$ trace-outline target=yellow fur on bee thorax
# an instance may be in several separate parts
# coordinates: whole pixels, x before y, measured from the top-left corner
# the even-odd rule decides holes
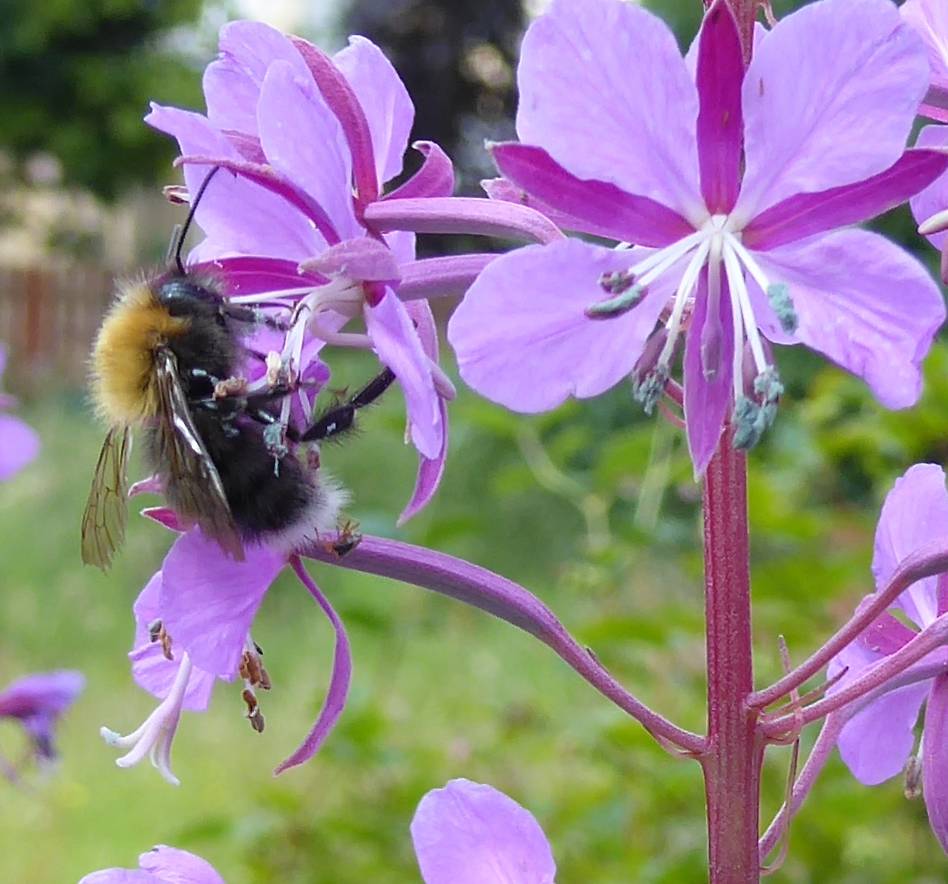
[[[174,317],[159,303],[146,283],[138,281],[126,287],[107,315],[98,333],[92,354],[93,370],[92,389],[96,407],[102,417],[112,425],[132,425],[157,413],[158,399],[154,370],[154,350],[169,340],[183,333],[190,321],[185,318]]]

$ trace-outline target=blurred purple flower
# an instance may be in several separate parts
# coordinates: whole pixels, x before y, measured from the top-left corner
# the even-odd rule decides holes
[[[421,801],[411,824],[411,833],[424,884],[554,884],[556,867],[547,837],[533,815],[512,799],[492,787],[456,778],[442,788],[427,793]]]
[[[506,181],[488,183],[490,193],[547,211],[562,227],[640,246],[613,250],[575,240],[522,248],[494,261],[481,274],[450,321],[449,332],[464,380],[480,393],[516,411],[537,412],[554,408],[570,396],[594,397],[633,374],[637,398],[650,410],[661,396],[684,334],[684,408],[692,460],[699,475],[711,458],[732,407],[736,445],[750,448],[772,421],[782,389],[764,338],[780,344],[804,343],[865,380],[884,406],[903,409],[917,401],[921,387],[920,364],[945,316],[943,297],[918,261],[877,234],[847,228],[903,202],[948,168],[948,157],[937,151],[903,149],[929,78],[924,47],[889,0],[825,0],[807,5],[761,36],[745,73],[736,26],[726,2],[711,6],[689,56],[683,60],[668,26],[641,7],[616,0],[554,0],[550,10],[531,25],[524,40],[518,74],[520,97],[517,126],[521,142],[493,146],[494,158]]]
[[[52,672],[29,675],[15,681],[0,693],[0,718],[15,719],[22,725],[31,740],[37,760],[46,761],[55,759],[54,730],[58,720],[83,690],[86,680],[79,671],[61,670]]]
[[[25,422],[2,412],[16,404],[13,397],[0,392],[0,482],[10,478],[28,464],[37,456],[40,446],[39,436]],[[0,344],[0,377],[1,379],[6,365],[7,353],[5,346]]]
[[[924,795],[932,828],[944,848],[948,853],[948,673],[948,649],[940,648],[914,666],[923,669],[934,664],[943,673],[898,687],[870,700],[847,722],[840,735],[838,744],[842,758],[856,778],[866,785],[876,785],[901,773],[912,755],[915,742],[914,730],[924,703],[926,710],[920,753]],[[933,464],[914,465],[897,481],[885,500],[876,532],[873,572],[878,589],[885,586],[902,561],[925,545],[948,535],[948,496],[943,469]],[[832,679],[845,672],[830,690],[831,694],[843,689],[867,668],[892,655],[918,634],[893,615],[887,612],[831,662],[827,675]],[[917,581],[898,598],[897,612],[923,630],[948,611],[948,574]]]
[[[419,484],[402,518],[418,511],[433,495],[445,456],[447,427],[444,401],[455,394],[410,310],[397,294],[403,266],[414,261],[414,235],[397,231],[380,237],[363,221],[366,207],[383,198],[379,184],[399,175],[415,111],[405,87],[383,53],[367,39],[356,37],[332,59],[304,40],[288,37],[260,22],[235,21],[222,28],[219,58],[208,66],[203,80],[208,116],[154,104],[146,122],[178,139],[189,193],[194,194],[213,165],[229,169],[235,175],[218,175],[200,204],[195,218],[207,236],[190,255],[190,263],[210,266],[231,282],[232,294],[243,302],[291,299],[297,308],[293,319],[326,344],[371,348],[395,374],[405,394],[410,438],[421,456]],[[420,172],[392,196],[448,196],[454,185],[450,161],[434,143],[417,144],[427,161]],[[302,335],[290,333],[283,356],[299,365]],[[358,317],[364,321],[366,334],[339,334],[341,327]]]
[[[79,884],[224,884],[224,880],[209,863],[192,853],[163,845],[159,845],[139,856],[139,870],[115,868],[94,872],[82,878]]]

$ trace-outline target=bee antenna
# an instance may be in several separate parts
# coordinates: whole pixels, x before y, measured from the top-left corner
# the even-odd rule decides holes
[[[173,245],[174,261],[179,272],[183,277],[186,273],[181,256],[183,245],[192,223],[199,204],[210,182],[221,167],[216,165],[204,179],[190,204],[189,212],[183,225],[179,227],[172,241]]]

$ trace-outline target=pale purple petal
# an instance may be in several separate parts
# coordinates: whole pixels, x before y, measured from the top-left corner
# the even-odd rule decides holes
[[[299,53],[289,39],[277,29],[257,21],[233,21],[221,27],[219,42],[220,58],[209,65],[205,71],[203,85],[209,119],[219,128],[250,134],[257,134],[256,108],[261,86],[269,66],[274,61],[283,60],[291,64],[299,76],[308,77],[308,70]]]
[[[193,529],[177,539],[166,557],[163,565],[159,604],[162,620],[176,647],[188,652],[195,666],[223,679],[232,679],[236,673],[252,621],[266,592],[286,561],[281,554],[263,546],[245,546],[245,561],[238,562],[225,555],[217,543],[204,537],[199,529]]]
[[[291,565],[299,578],[331,623],[335,634],[335,644],[332,669],[326,696],[321,710],[311,730],[299,748],[275,769],[276,774],[308,761],[318,750],[335,726],[345,706],[351,679],[352,667],[351,650],[344,626],[331,604],[306,571],[298,556],[291,558]]]
[[[441,420],[439,400],[431,374],[429,359],[425,353],[417,333],[404,305],[391,290],[386,290],[384,297],[374,306],[366,306],[364,311],[366,327],[381,362],[394,372],[404,393],[412,441],[421,454],[432,459],[437,458],[442,448],[445,428]]]
[[[859,230],[845,230],[755,255],[771,282],[787,284],[800,322],[796,338],[866,381],[879,401],[888,408],[898,409],[914,405],[922,390],[921,364],[946,314],[942,295],[922,265],[915,258],[877,234]]]
[[[210,239],[192,253],[192,260],[212,260],[226,254],[246,254],[279,257],[299,261],[326,247],[325,241],[303,214],[295,210],[282,198],[251,181],[222,171],[209,186],[196,212],[196,222]],[[145,119],[148,124],[176,138],[183,155],[216,156],[240,160],[240,155],[227,139],[201,115],[152,103],[152,110]],[[185,165],[184,174],[189,193],[196,194],[211,167]]]
[[[471,253],[473,254],[453,255],[423,259],[405,264],[401,268],[403,274],[398,293],[400,298],[405,301],[438,297],[462,296],[486,266],[498,256],[492,253]]]
[[[873,572],[878,589],[887,584],[901,563],[911,554],[926,545],[948,535],[948,494],[944,472],[940,466],[933,464],[916,464],[897,480],[885,499],[876,531],[873,564]],[[930,577],[915,583],[899,596],[899,603],[906,613],[922,629],[932,623],[939,613],[938,577]]]
[[[189,852],[162,845],[159,845],[139,857],[139,866],[145,871],[149,872],[168,884],[224,884],[224,880],[207,861]]]
[[[924,797],[931,827],[944,851],[948,854],[948,676],[940,675],[933,682],[926,707],[923,741],[923,759],[922,764]]]
[[[821,0],[783,18],[754,54],[743,84],[746,169],[736,211],[746,219],[797,193],[817,192],[859,181],[882,172],[898,160],[928,84],[928,64],[920,38],[900,19],[897,8],[888,0]]]
[[[333,61],[348,81],[363,108],[370,129],[378,182],[385,182],[400,174],[414,118],[414,107],[406,88],[389,60],[375,44],[362,36],[350,36],[348,46],[333,57]]]
[[[449,439],[447,406],[444,400],[440,398],[439,403],[442,423],[444,427],[441,449],[436,458],[428,458],[423,455],[419,455],[419,465],[414,490],[408,503],[399,516],[396,524],[400,527],[420,512],[433,498],[442,480],[445,468]]]
[[[733,402],[732,391],[734,336],[731,302],[726,280],[722,279],[719,310],[720,334],[720,348],[719,367],[715,375],[710,378],[705,376],[701,351],[702,333],[708,313],[707,283],[704,277],[700,284],[690,328],[687,336],[684,363],[684,407],[689,449],[696,477],[702,475],[716,450],[724,427],[725,418]]]
[[[313,274],[301,274],[298,268],[298,262],[279,259],[243,256],[214,259],[206,264],[191,265],[191,269],[196,272],[210,272],[224,280],[227,287],[227,293],[232,296],[278,291],[287,289],[325,284],[326,280]]]
[[[398,282],[400,275],[397,260],[390,249],[377,239],[365,236],[346,240],[302,263],[303,269],[314,271],[326,277],[341,276],[351,280],[359,281]]]
[[[932,216],[948,209],[948,173],[936,180],[910,201],[911,209],[916,221],[921,224]],[[930,125],[922,129],[917,140],[917,147],[948,149],[948,126]],[[948,243],[948,232],[940,232],[927,237],[934,247],[940,250]]]
[[[767,250],[824,232],[862,222],[904,203],[908,198],[934,182],[948,167],[948,154],[932,151],[914,149],[906,151],[894,165],[885,171],[863,181],[817,193],[797,194],[768,209],[753,219],[743,231],[742,241],[747,248]]]
[[[696,79],[700,109],[697,124],[697,135],[702,191],[707,208],[712,214],[729,213],[735,204],[740,186],[743,128],[741,97],[744,63],[740,35],[732,12],[725,0],[718,0],[705,15],[700,32]]]
[[[461,779],[451,780],[444,788],[428,792],[419,804],[411,824],[411,833],[424,884],[554,884],[556,866],[548,840],[533,815],[512,799],[492,787]]]
[[[692,226],[676,212],[651,199],[630,194],[607,182],[580,179],[569,173],[540,148],[511,142],[492,145],[491,154],[500,172],[512,183],[540,202],[533,206],[542,212],[549,205],[557,214],[550,219],[562,225],[566,215],[565,227],[643,246],[665,246],[693,232]]]
[[[518,76],[520,96],[516,127],[521,141],[542,147],[575,177],[612,182],[625,191],[663,203],[687,218],[704,212],[700,192],[695,128],[698,112],[698,94],[672,34],[663,21],[636,5],[615,0],[555,0],[549,12],[531,25],[523,41]]]
[[[876,699],[853,717],[842,730],[838,743],[841,756],[855,778],[865,785],[875,785],[900,774],[914,747],[914,728],[929,688],[928,681],[897,689]]]
[[[40,449],[40,439],[36,432],[24,422],[17,418],[10,415],[0,414],[0,481],[8,479],[18,472],[28,464],[36,457]]]
[[[393,191],[385,195],[384,199],[439,197],[451,196],[454,192],[455,180],[453,165],[450,159],[440,146],[431,141],[416,141],[412,146],[424,156],[423,165],[414,175]]]
[[[906,0],[899,9],[903,19],[920,34],[928,52],[932,84],[948,88],[948,5],[942,0]]]
[[[150,625],[161,619],[160,596],[163,576],[159,570],[151,579],[139,595],[133,607],[136,627],[133,649],[129,654],[134,682],[160,700],[167,696],[176,677],[181,663],[179,650],[174,660],[166,660],[160,642],[151,642]],[[194,711],[203,711],[208,707],[216,678],[198,667],[193,667],[183,701],[183,708]],[[172,635],[172,653],[175,654],[174,639]]]
[[[605,249],[574,240],[563,240],[547,246],[529,246],[501,256],[486,267],[454,313],[448,326],[448,338],[457,355],[460,374],[467,384],[486,397],[518,412],[539,412],[555,408],[571,396],[587,399],[608,390],[630,374],[670,293],[661,287],[675,276],[670,272],[657,283],[637,306],[622,315],[607,319],[588,319],[586,308],[607,298],[599,281],[602,274],[628,269],[636,260],[635,253]]]
[[[158,879],[149,873],[138,870],[133,870],[117,868],[112,868],[94,872],[84,876],[78,884],[164,884]]]
[[[8,685],[0,694],[0,717],[11,717],[26,720],[36,717],[46,718],[60,716],[75,700],[85,687],[85,678],[80,672],[73,670],[59,670],[46,673],[33,674],[19,678]]]
[[[332,222],[339,237],[343,240],[361,235],[363,231],[355,217],[351,193],[352,161],[340,124],[312,82],[301,80],[288,63],[280,61],[270,65],[262,87],[257,112],[261,143],[269,161],[276,170],[305,191],[320,204]]]

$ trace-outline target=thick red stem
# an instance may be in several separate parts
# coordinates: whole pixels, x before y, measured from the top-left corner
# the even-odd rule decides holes
[[[747,699],[753,689],[746,466],[745,454],[732,449],[727,433],[706,472],[704,492],[704,530],[708,691],[708,744],[702,759],[707,805],[709,849],[709,876],[712,884],[746,884],[759,881],[758,845],[760,776],[764,745],[757,732],[758,711],[748,706]]]

